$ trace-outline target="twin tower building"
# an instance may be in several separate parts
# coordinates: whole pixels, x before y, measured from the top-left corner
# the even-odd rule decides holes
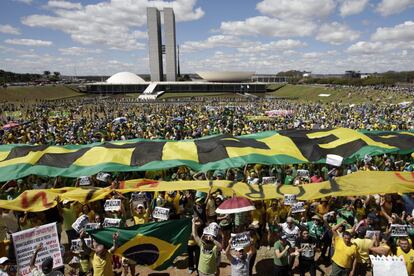
[[[166,74],[166,81],[176,81],[177,76],[176,47],[176,41],[175,18],[174,12],[172,8],[163,8],[164,22],[164,46],[162,42],[160,11],[154,7],[147,7],[147,17],[149,58],[151,81],[164,81],[163,60],[163,53],[165,53],[165,60],[166,64],[165,68]]]

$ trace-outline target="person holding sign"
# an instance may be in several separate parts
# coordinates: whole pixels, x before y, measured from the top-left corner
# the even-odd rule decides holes
[[[230,238],[228,245],[226,249],[226,254],[227,258],[230,262],[231,266],[231,276],[249,276],[249,270],[251,257],[255,254],[256,249],[255,248],[254,242],[251,238],[249,248],[249,250],[246,254],[245,249],[245,247],[241,246],[237,246],[235,249],[236,254],[234,257],[231,253],[231,250],[232,238]]]
[[[131,207],[131,216],[133,217],[135,225],[147,223],[149,221],[150,213],[149,208],[145,209],[145,208],[144,204],[140,203],[137,205],[135,210],[134,211],[132,201],[130,205]]]
[[[404,258],[407,270],[407,272],[409,276],[414,275],[414,250],[412,249],[410,244],[407,238],[403,237],[399,237],[399,246],[397,247],[396,256],[401,256]]]
[[[346,276],[350,275],[350,276],[354,275],[357,262],[357,255],[358,253],[357,246],[351,242],[351,233],[346,231],[343,232],[343,237],[341,238],[338,234],[336,230],[338,228],[346,223],[346,221],[344,221],[337,225],[332,228],[332,232],[334,237],[335,249],[334,254],[332,258],[332,271],[331,276]]]
[[[35,249],[35,250],[30,262],[30,271],[32,274],[32,276],[45,276],[50,274],[53,270],[53,262],[54,262],[52,257],[48,257],[42,262],[41,267],[41,271],[35,266],[37,256],[39,252],[43,249],[43,246],[40,242]],[[63,275],[62,273],[58,271],[54,271],[56,276]]]

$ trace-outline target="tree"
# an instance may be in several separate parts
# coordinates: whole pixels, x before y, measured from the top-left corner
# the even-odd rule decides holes
[[[50,71],[44,71],[43,73],[46,78],[50,78],[49,77],[51,73]]]

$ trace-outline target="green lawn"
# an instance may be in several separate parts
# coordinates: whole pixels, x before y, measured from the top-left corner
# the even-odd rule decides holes
[[[320,86],[302,85],[287,85],[273,92],[266,93],[266,95],[290,99],[296,99],[300,101],[304,101],[313,102],[317,101],[326,102],[360,103],[367,102],[376,102],[380,101],[390,103],[396,103],[408,100],[413,101],[408,97],[397,93],[393,96],[373,90],[364,92],[350,92],[351,90],[343,88],[334,89]],[[327,97],[321,97],[320,94],[331,94]]]
[[[61,85],[55,86],[34,86],[14,87],[0,88],[0,101],[17,102],[25,101],[29,102],[37,100],[53,100],[73,97],[77,97],[85,95],[85,94],[75,91],[65,86]]]

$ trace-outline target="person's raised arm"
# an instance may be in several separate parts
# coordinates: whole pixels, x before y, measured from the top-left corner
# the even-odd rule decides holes
[[[231,262],[229,263],[232,263],[234,259],[232,255],[231,254],[231,245],[232,239],[231,237],[228,243],[228,245],[225,252],[226,254],[227,259]]]
[[[119,233],[117,232],[118,233],[114,233],[113,236],[113,244],[111,248],[109,250],[110,253],[114,253],[115,251],[118,247],[118,243]]]
[[[85,229],[81,229],[79,234],[81,243],[81,248],[84,252],[85,254],[90,255],[91,251],[92,251],[90,247],[87,246],[85,241],[84,239],[86,235],[85,231],[83,230]]]
[[[196,224],[195,225],[195,220],[193,217],[192,224],[192,235],[196,243],[200,246],[201,242],[201,240],[197,233]]]
[[[39,252],[43,247],[43,246],[40,242],[36,247],[31,259],[30,264],[30,269],[33,269],[37,267],[35,265],[36,261],[37,255]]]
[[[346,221],[342,221],[342,222],[332,227],[332,230],[331,228],[334,237],[335,237],[339,236],[337,232],[337,231],[341,226],[346,224]]]

